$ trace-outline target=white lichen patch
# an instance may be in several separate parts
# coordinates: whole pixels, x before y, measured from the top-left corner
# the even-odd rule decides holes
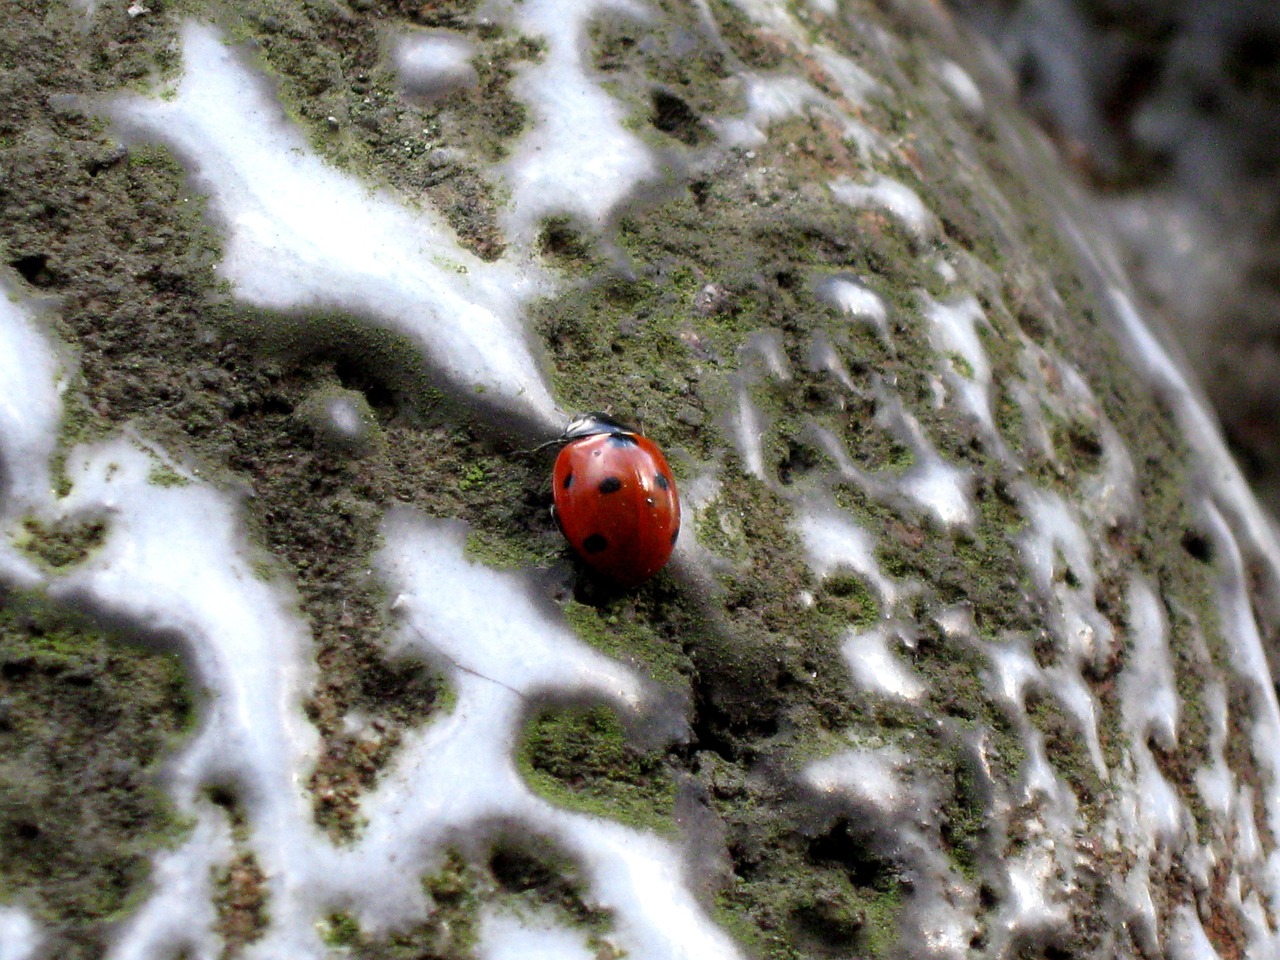
[[[925,296],[923,314],[930,324],[930,336],[936,351],[942,359],[948,384],[966,410],[978,420],[989,436],[994,436],[990,399],[992,371],[977,331],[988,323],[976,299],[969,297],[946,303],[933,301]]]
[[[319,840],[307,800],[297,786],[314,760],[317,736],[302,712],[302,696],[313,680],[309,640],[297,619],[288,592],[255,576],[254,553],[245,540],[232,499],[201,483],[158,488],[148,482],[154,460],[130,441],[119,440],[77,451],[67,466],[74,488],[62,505],[65,510],[106,512],[111,518],[111,535],[90,561],[49,587],[53,597],[81,597],[185,649],[202,684],[216,692],[197,734],[173,766],[170,789],[181,810],[193,816],[208,816],[208,802],[199,795],[204,788],[221,783],[235,783],[249,813],[254,850],[269,874],[273,908],[285,928],[303,924],[292,895],[302,854]],[[145,956],[179,936],[192,938],[192,948],[208,941],[209,898],[192,896],[185,919],[169,909],[140,911],[125,942]],[[165,867],[200,892],[207,882],[219,833],[212,825],[198,830]]]
[[[533,834],[551,836],[585,869],[595,902],[614,913],[618,944],[643,956],[678,957],[690,949],[709,957],[737,957],[737,950],[707,919],[688,892],[680,851],[668,841],[592,817],[564,811],[535,796],[522,782],[510,754],[529,697],[552,689],[581,695],[592,691],[631,711],[644,706],[644,691],[634,673],[582,644],[530,595],[522,578],[467,562],[462,556],[462,530],[451,525],[431,524],[406,511],[390,516],[381,567],[399,591],[394,607],[407,619],[404,642],[432,659],[440,658],[459,699],[449,717],[424,731],[409,748],[388,779],[363,805],[371,827],[356,851],[377,851],[380,864],[404,847],[406,835],[439,843],[459,828],[486,821],[519,823]]]
[[[953,95],[964,110],[973,115],[980,115],[984,112],[985,104],[982,92],[969,74],[956,62],[948,60],[938,65],[937,70],[938,77]]]
[[[477,82],[477,74],[471,61],[475,54],[474,45],[466,39],[445,31],[404,33],[389,40],[390,57],[400,84],[409,94],[431,97],[459,87],[474,87]]]
[[[639,17],[647,15],[647,9],[627,0],[533,0],[513,5],[513,24],[527,35],[545,40],[548,47],[542,61],[521,71],[515,83],[515,92],[529,104],[534,117],[532,128],[515,143],[513,157],[502,169],[503,178],[513,196],[507,231],[518,244],[532,241],[542,217],[568,214],[601,231],[614,209],[642,183],[655,179],[660,171],[651,150],[624,125],[626,111],[590,73],[584,58],[587,24],[595,14],[613,10]]]
[[[823,46],[819,46],[814,49],[814,54],[824,68],[836,82],[842,94],[853,107],[864,107],[873,100],[885,98],[888,94],[886,86],[857,64],[854,59]]]
[[[841,178],[833,181],[828,185],[832,194],[837,200],[854,208],[880,210],[897,220],[915,242],[922,245],[938,232],[938,222],[936,216],[927,208],[915,190],[903,183],[880,173],[863,184],[847,178]]]
[[[699,475],[684,483],[681,488],[681,503],[682,519],[681,528],[674,552],[675,561],[685,570],[705,579],[714,574],[726,572],[731,568],[730,562],[700,543],[694,531],[704,517],[712,516],[723,519],[723,512],[717,509],[722,486],[720,479],[713,471]],[[742,530],[724,530],[726,523],[720,528],[726,537],[741,536]]]
[[[0,907],[0,960],[33,960],[37,954],[41,939],[38,929],[26,911],[16,907]]]
[[[804,780],[821,793],[844,793],[869,807],[885,812],[892,812],[908,801],[909,791],[905,789],[899,774],[909,758],[896,748],[887,747],[876,750],[852,750],[810,764],[803,773]]]
[[[1214,949],[1205,932],[1202,923],[1192,908],[1184,906],[1178,909],[1168,945],[1168,954],[1172,960],[1222,960],[1220,954]]]
[[[989,680],[993,692],[1017,722],[1027,756],[1014,789],[994,806],[1005,832],[1015,824],[1026,839],[1018,855],[1005,864],[1004,880],[1019,894],[1002,906],[1004,936],[1012,937],[1043,932],[1057,918],[1065,917],[1070,884],[1059,883],[1060,878],[1073,878],[1076,867],[1075,851],[1063,839],[1076,824],[1079,805],[1074,792],[1050,760],[1043,734],[1030,718],[1031,703],[1050,694],[1049,678],[1039,668],[1025,639],[1011,636],[999,642],[984,645],[991,669]]]
[[[598,960],[598,955],[585,944],[580,934],[557,924],[555,917],[543,913],[524,915],[502,910],[488,910],[482,915],[477,953],[480,960]]]
[[[786,355],[781,334],[775,330],[762,330],[751,335],[740,351],[740,361],[745,365],[756,365],[768,378],[781,383],[787,383],[791,378],[790,363]]]
[[[1131,656],[1123,673],[1121,682],[1124,689],[1122,716],[1134,745],[1145,750],[1148,742],[1154,742],[1161,750],[1170,751],[1176,748],[1179,710],[1173,667],[1167,642],[1167,624],[1157,596],[1149,584],[1139,578],[1130,584],[1129,601],[1129,634],[1132,640]]]
[[[349,441],[358,441],[367,430],[366,415],[357,404],[346,398],[334,398],[326,405],[325,410],[328,426],[336,436]]]
[[[90,560],[48,585],[54,600],[83,602],[182,651],[210,695],[197,732],[171,766],[168,790],[193,827],[178,847],[156,858],[157,885],[120,929],[112,957],[217,956],[223,948],[216,927],[214,878],[245,843],[265,876],[266,925],[242,956],[325,956],[319,932],[334,909],[348,912],[373,936],[427,917],[431,909],[420,882],[465,830],[481,837],[496,823],[514,824],[554,841],[559,853],[583,866],[592,902],[612,916],[618,949],[637,956],[735,958],[741,954],[692,898],[682,851],[669,840],[558,808],[531,793],[514,766],[513,749],[532,697],[596,695],[631,713],[647,705],[643,684],[630,670],[582,645],[553,610],[535,604],[522,577],[497,573],[463,559],[463,532],[398,514],[388,521],[382,567],[405,625],[402,653],[435,662],[457,695],[453,711],[409,740],[381,785],[361,805],[365,827],[357,842],[341,848],[317,829],[305,783],[316,758],[317,734],[301,710],[314,673],[310,643],[287,585],[259,574],[264,559],[246,540],[234,497],[188,475],[184,484],[151,484],[156,458],[137,443],[122,438],[72,452],[67,465],[73,493],[54,506],[47,479],[58,413],[52,356],[16,312],[2,325],[17,363],[5,368],[4,398],[25,397],[6,427],[6,456],[25,485],[22,501],[64,515],[101,514],[110,518],[110,536]],[[118,124],[170,143],[206,188],[228,244],[220,269],[240,298],[277,309],[340,308],[401,326],[460,385],[487,390],[517,412],[549,421],[555,412],[519,327],[519,304],[540,287],[531,269],[483,263],[466,253],[432,215],[410,212],[324,165],[285,121],[260,82],[205,26],[184,28],[185,72],[171,100],[127,98],[109,106]],[[330,401],[319,412],[331,432],[346,437],[361,432],[362,410]],[[226,815],[204,794],[213,785],[233,790],[243,810],[245,838],[233,841]],[[576,33],[551,37],[551,72],[533,84],[562,84]],[[496,957],[519,946],[511,931],[489,924],[486,949]],[[566,19],[528,7],[526,26],[563,30]],[[537,942],[563,956],[566,938],[549,932]],[[593,84],[578,104],[589,113],[601,93]],[[611,167],[612,183],[635,179]],[[565,144],[563,129],[547,142]]]
[[[740,148],[758,147],[768,141],[768,129],[771,124],[789,117],[803,114],[809,107],[823,103],[825,99],[819,91],[806,81],[796,77],[769,77],[752,74],[745,76],[742,80],[747,109],[741,116],[712,120],[711,125],[725,145]]]
[[[1256,575],[1273,576],[1280,553],[1271,523],[1262,513],[1201,400],[1158,340],[1143,324],[1127,295],[1118,287],[1112,287],[1111,298],[1118,324],[1137,358],[1171,406],[1188,443],[1197,454],[1196,466],[1209,493],[1203,508],[1218,564],[1217,605],[1235,674],[1231,681],[1249,690],[1252,715],[1234,718],[1235,727],[1247,729],[1252,753],[1266,784],[1260,804],[1272,837],[1280,833],[1280,765],[1272,745],[1280,741],[1280,717],[1270,671],[1250,601],[1244,565],[1244,549],[1251,551]],[[1236,867],[1254,876],[1255,905],[1241,904],[1246,919],[1260,915],[1274,918],[1280,911],[1280,857],[1259,849],[1252,863],[1240,863],[1233,850],[1222,854],[1236,859]],[[1250,943],[1258,950],[1273,951],[1279,942],[1269,921],[1249,923]],[[1097,261],[1098,269],[1106,271],[1106,265]],[[1222,719],[1213,720],[1221,730]]]
[[[549,427],[561,421],[522,328],[521,304],[544,289],[533,266],[510,259],[488,264],[462,247],[442,219],[425,211],[413,211],[323,162],[270,96],[263,81],[207,26],[189,22],[183,29],[184,71],[172,99],[123,97],[103,107],[126,135],[164,141],[184,160],[201,189],[208,193],[212,212],[225,231],[225,254],[218,268],[238,296],[251,303],[281,311],[343,310],[394,326],[418,343],[446,377]]]
[[[810,566],[819,578],[825,578],[842,568],[849,568],[871,583],[886,608],[893,609],[900,599],[911,594],[913,589],[886,576],[880,568],[874,556],[875,536],[857,525],[845,514],[829,504],[816,504],[798,514],[795,527],[805,549]]]
[[[764,440],[769,422],[752,399],[749,384],[750,378],[744,374],[736,385],[736,405],[729,417],[728,427],[731,435],[734,439],[746,471],[760,480],[767,480],[764,447]]]
[[[1197,788],[1202,802],[1225,823],[1232,810],[1234,784],[1231,772],[1225,757],[1229,728],[1226,692],[1221,681],[1209,684],[1203,696],[1204,708],[1208,725],[1210,762],[1196,771],[1195,778]]]
[[[919,956],[944,960],[965,957],[976,931],[974,891],[941,851],[936,825],[926,813],[936,801],[935,784],[924,773],[913,773],[909,756],[896,746],[873,749],[858,747],[809,764],[800,777],[819,794],[848,803],[864,820],[866,832],[895,851],[896,858],[907,865],[913,876],[912,898],[897,923]]]
[[[50,343],[39,331],[31,304],[15,302],[5,285],[0,285],[0,485],[4,492],[2,517],[9,519],[42,503],[50,494],[49,460],[53,452],[55,428],[60,414],[61,364]]]
[[[1020,843],[991,882],[1006,895],[986,922],[985,945],[997,955],[1013,943],[1060,937],[1071,927],[1087,871],[1099,868],[1103,848],[1126,860],[1116,900],[1144,950],[1171,948],[1167,912],[1152,898],[1176,858],[1204,885],[1214,858],[1229,854],[1231,884],[1256,891],[1272,889],[1252,820],[1254,803],[1225,763],[1226,711],[1221,687],[1210,687],[1210,764],[1196,774],[1197,786],[1170,782],[1162,758],[1178,752],[1178,704],[1162,615],[1146,580],[1132,579],[1127,620],[1100,609],[1101,569],[1115,569],[1107,534],[1140,522],[1142,507],[1133,452],[1103,415],[1086,377],[1054,350],[1015,333],[1020,369],[994,369],[979,331],[994,331],[975,294],[993,289],[984,267],[963,258],[940,274],[949,290],[944,297],[922,297],[921,315],[940,366],[933,395],[939,410],[954,406],[974,421],[990,452],[1019,471],[1041,462],[1076,485],[1067,496],[1025,481],[1014,492],[1021,521],[1021,575],[1045,604],[1047,636],[979,640],[963,629],[955,637],[978,646],[987,664],[987,696],[1014,720],[1025,756],[1015,792],[995,798],[992,813],[998,836],[1016,828]],[[895,384],[873,380],[878,423],[912,452],[916,466],[896,476],[860,470],[831,430],[812,424],[807,432],[845,476],[882,503],[916,502],[944,523],[973,523],[972,489],[963,474],[937,456],[915,417],[896,398]],[[929,690],[893,653],[894,639],[886,627],[850,634],[844,645],[855,684],[867,692],[920,704]],[[1102,822],[1089,816],[1040,723],[1048,703],[1066,735],[1082,744],[1092,774],[1112,790]],[[937,223],[914,192],[873,195],[865,186],[844,180],[832,188],[845,203],[878,207],[896,217],[917,241],[930,235]],[[827,793],[862,782],[889,796],[902,788],[884,769],[834,758],[808,771],[812,786]],[[1130,663],[1118,679],[1123,744],[1115,768],[1103,757],[1103,709],[1095,678],[1117,659]],[[809,368],[826,372],[853,398],[869,392],[841,363],[830,339],[814,339]],[[1216,812],[1224,840],[1209,853],[1199,848],[1186,791],[1201,793]],[[876,584],[876,546],[885,533],[856,529],[842,560]],[[1236,896],[1236,914],[1258,945],[1272,942],[1259,892]],[[1025,442],[1009,446],[995,420],[994,394],[1000,386],[1021,410]],[[827,516],[799,524],[815,575],[831,567],[818,527],[838,528],[849,521]],[[982,111],[981,96],[944,64],[939,77],[965,113]],[[819,294],[842,312],[861,318],[829,280]],[[1249,530],[1264,529],[1242,495],[1229,498]],[[1240,604],[1239,623],[1226,631],[1235,638],[1250,631]],[[1077,462],[1058,446],[1067,441],[1078,443]],[[1001,197],[987,196],[991,209],[1008,213]],[[1216,442],[1204,442],[1210,461],[1221,458]],[[1185,422],[1200,431],[1198,406]],[[1233,494],[1240,491],[1233,468],[1227,477]],[[858,770],[846,778],[839,774],[846,761]],[[930,471],[943,480],[930,493]],[[868,318],[884,337],[885,321]],[[1252,676],[1265,676],[1265,668],[1254,662]],[[1269,735],[1257,733],[1254,750]],[[997,294],[993,310],[1005,310]]]
[[[1097,581],[1090,539],[1073,507],[1053,493],[1028,487],[1022,492],[1023,510],[1029,524],[1022,543],[1027,570],[1039,590],[1055,599],[1056,616],[1049,626],[1065,654],[1073,665],[1104,662],[1112,654],[1115,642],[1114,628],[1096,607]]]
[[[851,395],[862,395],[863,391],[855,382],[839,352],[834,346],[830,337],[825,331],[818,331],[814,336],[808,352],[807,365],[811,371],[824,371],[832,377]]]
[[[971,479],[966,471],[948,464],[935,450],[916,417],[911,414],[893,389],[877,377],[873,392],[878,402],[874,423],[910,453],[910,464],[903,469],[895,468],[868,471],[855,464],[843,444],[828,430],[815,424],[810,426],[810,432],[822,450],[835,461],[842,476],[856,483],[872,498],[889,503],[907,501],[931,514],[948,529],[972,525],[974,514],[969,494]]]
[[[826,280],[818,285],[816,292],[820,297],[854,320],[864,321],[872,325],[883,338],[889,338],[887,309],[882,298],[867,286],[855,278],[837,276]]]
[[[850,633],[842,646],[842,650],[855,680],[865,691],[912,701],[922,699],[928,688],[893,650],[894,633],[887,627],[878,627],[871,630]]]
[[[169,788],[196,825],[180,847],[156,861],[161,883],[123,929],[112,956],[147,958],[187,948],[202,956],[216,953],[210,878],[231,857],[227,821],[203,796],[205,787],[232,783],[245,809],[249,842],[267,877],[271,921],[245,956],[320,956],[319,923],[339,906],[375,936],[422,917],[430,910],[419,880],[467,829],[483,837],[488,823],[520,824],[534,835],[553,838],[561,853],[584,866],[593,901],[613,915],[619,947],[643,956],[677,958],[691,945],[699,956],[737,958],[737,950],[707,919],[688,892],[681,851],[668,840],[552,806],[532,793],[517,772],[511,752],[530,698],[549,692],[603,697],[629,713],[646,705],[645,686],[630,670],[578,642],[547,602],[536,602],[522,576],[496,572],[464,559],[461,527],[423,521],[407,510],[389,517],[379,568],[396,600],[391,607],[404,620],[400,652],[437,663],[458,697],[451,713],[412,737],[382,784],[361,805],[367,825],[357,843],[340,848],[316,829],[302,781],[314,757],[315,733],[302,715],[301,696],[312,680],[306,638],[281,586],[255,577],[231,499],[200,483],[158,489],[146,481],[153,459],[131,442],[118,441],[77,452],[69,468],[76,485],[65,510],[105,509],[113,518],[111,538],[92,561],[50,587],[54,597],[80,596],[185,648],[203,682],[215,693],[196,736],[173,765]],[[498,930],[496,951],[511,947],[512,930]]]
[[[826,75],[827,87],[837,91],[833,97],[818,89],[811,81],[790,71],[764,73],[743,70],[736,79],[742,87],[747,109],[738,116],[712,118],[708,126],[718,134],[722,145],[743,149],[760,146],[768,142],[770,125],[795,116],[823,117],[838,129],[844,142],[855,147],[865,161],[886,157],[890,148],[883,133],[864,122],[857,112],[871,101],[888,95],[885,86],[860,66],[853,58],[811,38],[790,13],[770,3],[735,0],[735,4],[754,20],[807,53]],[[708,16],[708,25],[714,30],[714,21]]]
[[[947,528],[957,528],[971,525],[974,517],[969,491],[970,479],[966,472],[950,465],[922,441],[913,446],[916,456],[916,462],[901,479],[901,489],[909,498],[929,511]]]
[[[233,858],[235,851],[230,828],[223,813],[202,802],[192,810],[190,795],[185,794],[187,812],[194,820],[194,825],[180,848],[159,852],[152,864],[154,892],[123,925],[110,955],[113,960],[143,960],[187,951],[201,957],[217,957],[224,945],[215,931],[217,919],[213,901],[216,894],[214,878]]]

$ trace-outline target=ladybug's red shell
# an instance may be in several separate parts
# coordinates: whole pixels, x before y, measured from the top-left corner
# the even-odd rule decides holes
[[[588,565],[621,586],[635,586],[652,576],[667,563],[679,532],[680,512],[678,495],[667,461],[654,441],[630,431],[612,430],[571,439],[559,453],[553,471],[555,514],[565,537]]]

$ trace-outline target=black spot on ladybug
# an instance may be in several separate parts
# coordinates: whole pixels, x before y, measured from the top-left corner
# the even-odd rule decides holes
[[[679,526],[673,532],[671,536],[671,543],[674,545],[677,541],[679,533]]]
[[[608,547],[608,541],[602,534],[591,534],[583,542],[583,548],[587,554],[592,554],[600,553]]]
[[[601,494],[610,494],[619,491],[622,487],[622,482],[618,477],[610,476],[599,482],[598,489]]]
[[[562,487],[566,490],[570,488],[574,480],[574,475],[571,473],[567,474],[562,482]]]
[[[634,436],[626,434],[611,434],[607,440],[611,445],[623,447],[638,445]]]
[[[655,476],[655,481],[658,487],[663,490],[667,490],[670,484],[667,478],[662,473],[657,473]]]

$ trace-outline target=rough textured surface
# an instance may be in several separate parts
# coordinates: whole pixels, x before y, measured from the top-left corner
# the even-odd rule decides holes
[[[15,957],[938,957],[1232,957],[1273,952],[1280,885],[1276,699],[1264,650],[1274,647],[1279,549],[1191,387],[1140,318],[1110,253],[1043,142],[1010,108],[968,40],[932,5],[620,2],[254,3],[15,5],[0,28],[9,108],[0,119],[0,221],[12,295],[0,312],[0,397],[5,644],[36,658],[44,641],[15,605],[80,614],[84,636],[135,639],[182,657],[189,689],[170,660],[102,639],[124,678],[57,701],[61,665],[21,698],[24,771],[0,766],[0,798],[73,792],[101,766],[121,773],[119,803],[44,810],[23,868],[4,871],[3,949]],[[613,591],[574,562],[548,515],[550,456],[528,453],[568,412],[608,408],[663,443],[688,510],[672,567],[635,592]],[[114,861],[116,898],[85,904],[67,891]],[[92,726],[97,710],[119,718],[112,736],[70,748],[57,731]]]
[[[1010,68],[1022,98],[1097,192],[1098,201],[1119,236],[1128,267],[1177,337],[1206,386],[1233,449],[1265,504],[1280,516],[1280,420],[1277,416],[1276,316],[1280,290],[1280,9],[1259,0],[1095,2],[1091,0],[951,0],[951,6],[987,36]]]

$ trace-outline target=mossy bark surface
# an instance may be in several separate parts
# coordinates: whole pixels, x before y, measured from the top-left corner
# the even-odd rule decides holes
[[[1219,599],[1231,567],[1205,510],[1215,502],[1168,397],[1134,372],[1100,275],[1064,221],[1081,214],[1055,160],[1008,106],[955,27],[926,5],[653,2],[644,13],[600,6],[587,20],[581,59],[659,165],[603,225],[552,215],[525,250],[505,235],[504,165],[536,121],[517,80],[553,54],[482,3],[151,2],[142,14],[14,0],[0,26],[6,109],[0,113],[0,244],[19,295],[53,298],[46,328],[73,353],[56,471],[79,443],[135,431],[204,482],[234,493],[264,581],[287,582],[314,647],[316,679],[304,706],[320,744],[303,789],[326,844],[357,845],[367,828],[360,804],[422,735],[455,711],[449,664],[393,654],[394,602],[373,570],[387,510],[406,503],[427,517],[466,522],[469,560],[524,575],[579,639],[630,667],[656,692],[642,717],[553,692],[533,697],[511,752],[529,788],[551,804],[669,838],[688,852],[687,882],[698,905],[750,955],[771,960],[841,956],[1140,956],[1146,949],[1116,879],[1135,875],[1137,855],[1115,844],[1117,811],[1136,793],[1135,757],[1150,757],[1185,812],[1178,843],[1217,859],[1206,884],[1168,859],[1147,866],[1157,944],[1167,944],[1184,909],[1205,917],[1204,934],[1223,958],[1242,955],[1258,912],[1274,925],[1260,864],[1276,848],[1268,810],[1278,787],[1246,732],[1275,706],[1269,678],[1242,679]],[[95,103],[173,83],[182,70],[179,31],[188,18],[214,22],[263,75],[316,154],[402,205],[439,214],[462,246],[488,264],[519,256],[554,279],[521,317],[564,411],[610,410],[661,441],[686,497],[685,548],[671,569],[628,593],[602,582],[562,542],[550,515],[549,458],[527,453],[542,437],[483,396],[443,378],[410,338],[358,309],[273,311],[247,304],[217,272],[226,237],[186,159],[155,143],[121,143]],[[111,517],[20,517],[12,541],[42,571],[48,590],[0,595],[0,898],[35,915],[58,956],[101,957],[151,890],[147,854],[182,842],[183,825],[157,784],[204,695],[176,660],[143,647],[104,610],[55,589],[111,536]],[[341,905],[323,913],[326,947],[367,957],[475,957],[483,911],[514,902],[579,930],[596,957],[613,956],[615,918],[593,900],[589,876],[554,840],[489,822],[448,849],[421,884],[431,908],[409,929],[369,932]],[[1176,739],[1134,742],[1124,684],[1133,648],[1135,577],[1159,597],[1180,712]],[[227,955],[250,954],[274,918],[235,789],[210,783],[237,852],[216,877],[215,928]],[[476,84],[429,100],[404,94],[387,59],[387,35],[431,29],[473,43]],[[892,773],[906,801],[889,811],[821,786],[808,772],[852,750],[906,758]],[[803,522],[815,509],[837,514],[870,536],[869,563],[817,564]],[[1207,807],[1196,777],[1221,757],[1256,830],[1261,853],[1235,865],[1237,822]],[[1039,880],[1047,918],[1023,919],[1005,861],[1032,862],[1052,830],[1074,872]],[[845,646],[875,632],[924,693],[900,697],[863,681]],[[908,185],[934,219],[918,231],[890,204],[839,202],[830,184],[885,176]],[[949,521],[915,485],[936,461],[956,474],[968,519]],[[884,325],[853,320],[824,291],[841,279],[869,290],[885,307]],[[929,309],[973,302],[977,355],[947,343]],[[925,887],[964,919],[955,945],[932,952]],[[1052,501],[1075,519],[1084,547],[1041,535],[1034,505]],[[751,83],[802,82],[809,100],[760,114]],[[959,60],[983,81],[987,105],[973,109],[941,79]],[[1246,555],[1257,628],[1276,635],[1263,594],[1275,571]],[[1025,650],[1028,678],[1011,698],[1000,684],[1000,651]],[[1127,456],[1132,506],[1108,514],[1114,458]],[[864,70],[879,92],[858,99],[826,53]],[[1072,609],[1114,636],[1078,654]],[[989,422],[958,400],[988,377]],[[1066,676],[1093,706],[1089,724],[1054,684]],[[325,410],[349,403],[360,428],[336,433]],[[197,481],[161,465],[151,483],[165,490]],[[729,131],[747,116],[760,142],[733,143]],[[1044,578],[1030,556],[1046,541],[1052,553]],[[1052,804],[1069,805],[1070,822],[1045,824]]]

